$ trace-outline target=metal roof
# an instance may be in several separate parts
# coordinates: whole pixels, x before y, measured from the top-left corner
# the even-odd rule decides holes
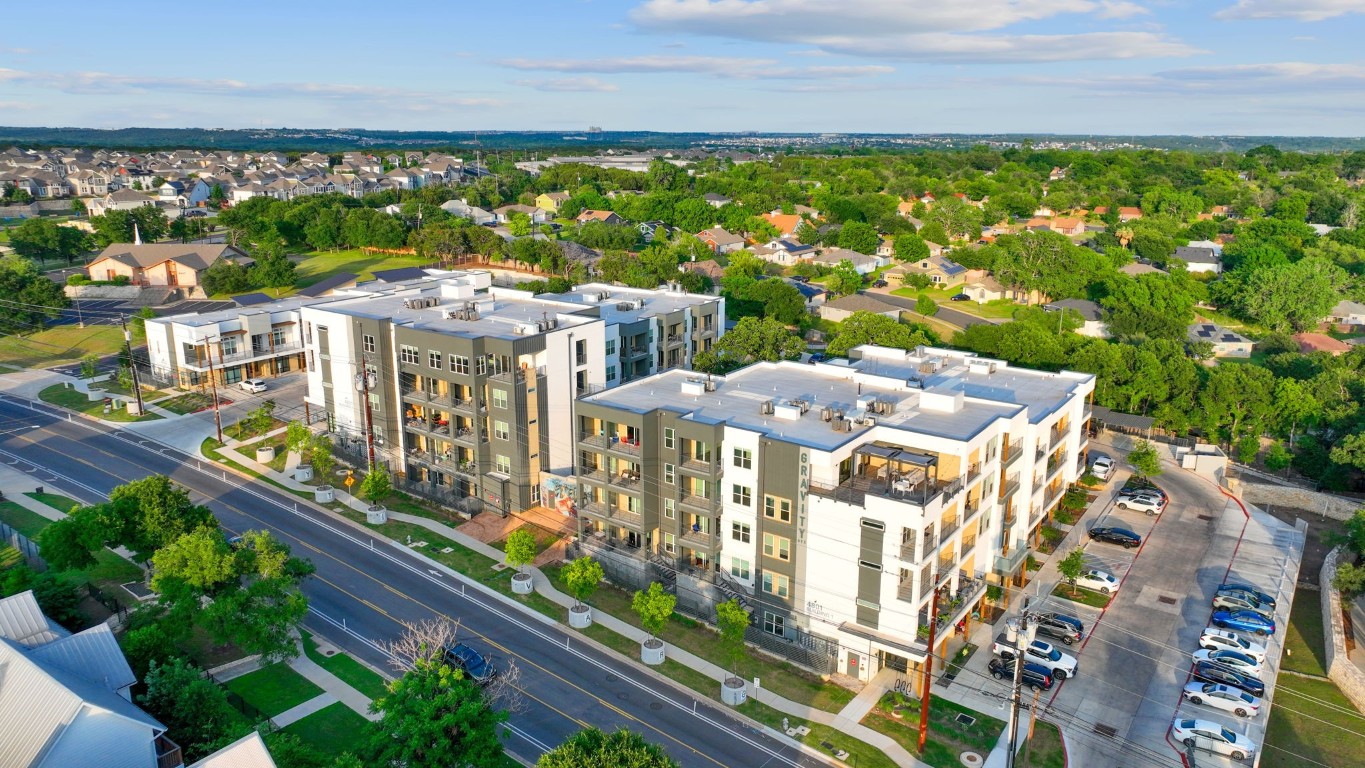
[[[54,641],[65,636],[69,633],[58,625],[48,620],[41,610],[32,591],[30,590],[0,600],[0,637],[6,638],[26,647],[33,647]]]

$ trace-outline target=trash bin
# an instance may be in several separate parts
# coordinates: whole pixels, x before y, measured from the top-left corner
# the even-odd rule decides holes
[[[37,486],[35,492],[36,495],[42,495],[44,492],[44,487],[42,486]]]

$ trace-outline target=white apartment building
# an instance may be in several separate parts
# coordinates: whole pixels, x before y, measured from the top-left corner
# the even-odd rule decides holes
[[[290,299],[211,312],[146,319],[145,324],[150,367],[155,380],[184,388],[206,386],[211,378],[219,386],[230,386],[246,378],[271,377],[302,369],[304,365],[303,345],[298,322],[300,309],[313,300]]]

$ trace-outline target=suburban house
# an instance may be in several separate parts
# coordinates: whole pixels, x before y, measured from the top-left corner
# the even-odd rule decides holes
[[[1119,268],[1119,271],[1131,277],[1136,277],[1143,274],[1168,274],[1166,271],[1150,264],[1138,261],[1134,261]]]
[[[872,255],[863,254],[849,249],[833,247],[824,249],[819,254],[810,258],[812,262],[829,267],[835,267],[842,261],[846,260],[851,262],[859,274],[866,275],[889,263],[886,259]]]
[[[727,231],[718,224],[711,228],[697,233],[696,237],[703,242],[708,244],[715,253],[725,254],[740,250],[745,246],[745,239]]]
[[[691,262],[686,262],[681,265],[682,270],[698,273],[711,279],[714,285],[718,285],[724,274],[724,269],[718,262],[713,259],[706,259],[706,260]]]
[[[1335,326],[1340,330],[1351,330],[1359,326],[1365,326],[1365,304],[1353,301],[1343,300],[1335,305],[1324,320],[1325,323]]]
[[[254,265],[254,260],[235,246],[225,244],[131,243],[115,243],[108,246],[86,266],[87,276],[94,281],[112,281],[119,277],[126,277],[131,285],[146,286],[188,287],[200,285],[200,273],[222,258],[246,266]]]
[[[912,200],[908,201],[902,201],[898,203],[897,208],[898,215],[908,218],[912,216],[914,207],[918,201],[916,200]]]
[[[705,193],[702,197],[707,204],[718,209],[730,203],[731,199],[723,195],[716,193]]]
[[[1127,222],[1142,217],[1142,212],[1140,208],[1132,206],[1122,206],[1118,208],[1118,217],[1121,222]],[[1093,212],[1097,215],[1103,216],[1107,214],[1109,210],[1107,206],[1097,206]]]
[[[936,287],[947,288],[964,282],[967,276],[968,269],[940,255],[932,255],[924,259],[902,263],[884,272],[883,277],[889,281],[903,281],[905,275],[914,274],[925,275]]]
[[[154,206],[157,200],[141,192],[125,188],[110,192],[87,203],[87,209],[90,216],[99,216],[114,210],[131,210],[145,206]]]
[[[1077,334],[1097,338],[1109,338],[1110,334],[1103,319],[1103,310],[1098,304],[1090,300],[1078,299],[1064,299],[1043,305],[1043,309],[1052,312],[1070,311],[1080,315],[1083,321],[1083,325],[1075,330]]]
[[[1085,225],[1083,220],[1075,218],[1062,218],[1053,218],[1049,223],[1049,228],[1054,232],[1068,236],[1072,236],[1084,234],[1085,230]]]
[[[592,221],[596,221],[611,225],[623,225],[627,222],[616,213],[611,211],[593,210],[584,209],[576,218],[577,223],[582,224]]]
[[[784,238],[788,238],[792,237],[799,226],[802,220],[800,216],[796,214],[784,214],[779,210],[772,212],[763,214],[759,217],[775,227],[778,231],[780,236]]]
[[[1188,338],[1193,342],[1208,342],[1213,344],[1213,357],[1231,357],[1246,358],[1251,356],[1254,344],[1250,339],[1212,323],[1197,323],[1190,326],[1188,330]]]
[[[894,242],[892,238],[882,238],[879,242],[875,253],[877,256],[889,259],[894,258],[895,253],[894,246]]]
[[[535,198],[535,206],[545,211],[553,213],[558,211],[561,205],[570,198],[569,193],[561,191],[542,193]]]
[[[1185,263],[1188,273],[1208,273],[1219,274],[1223,270],[1220,256],[1214,249],[1207,247],[1181,246],[1175,249],[1174,258]]]
[[[468,219],[479,225],[495,223],[497,219],[496,214],[469,204],[463,200],[451,200],[441,204],[440,208],[457,217]]]
[[[815,255],[815,250],[813,246],[803,244],[790,240],[776,240],[753,249],[754,254],[763,260],[784,266],[790,266],[803,259],[812,259]]]
[[[829,291],[819,284],[798,281],[787,278],[783,278],[785,282],[793,286],[802,295],[808,310],[814,310],[828,301]]]
[[[998,280],[988,273],[982,273],[981,276],[968,279],[959,290],[960,294],[968,296],[971,300],[981,304],[991,301],[1014,298],[1014,292],[1001,284]]]
[[[1294,335],[1293,339],[1297,342],[1301,353],[1306,355],[1315,352],[1326,352],[1334,356],[1338,356],[1352,349],[1352,345],[1322,333],[1307,332]]]
[[[831,301],[827,301],[820,305],[818,311],[821,318],[833,322],[841,322],[856,312],[869,312],[889,317],[895,319],[899,319],[901,308],[866,294],[850,294]]]
[[[638,224],[637,228],[646,242],[653,242],[656,240],[668,240],[675,230],[664,222],[659,220],[652,220]]]
[[[517,213],[525,214],[530,220],[532,224],[540,224],[548,221],[548,216],[545,210],[537,207],[517,204],[512,204],[495,208],[493,212],[499,223],[507,223],[511,221],[511,216]]]

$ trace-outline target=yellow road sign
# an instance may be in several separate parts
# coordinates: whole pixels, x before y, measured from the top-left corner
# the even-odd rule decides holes
[[[343,483],[349,488],[355,483],[355,479],[353,475],[348,475]]]

